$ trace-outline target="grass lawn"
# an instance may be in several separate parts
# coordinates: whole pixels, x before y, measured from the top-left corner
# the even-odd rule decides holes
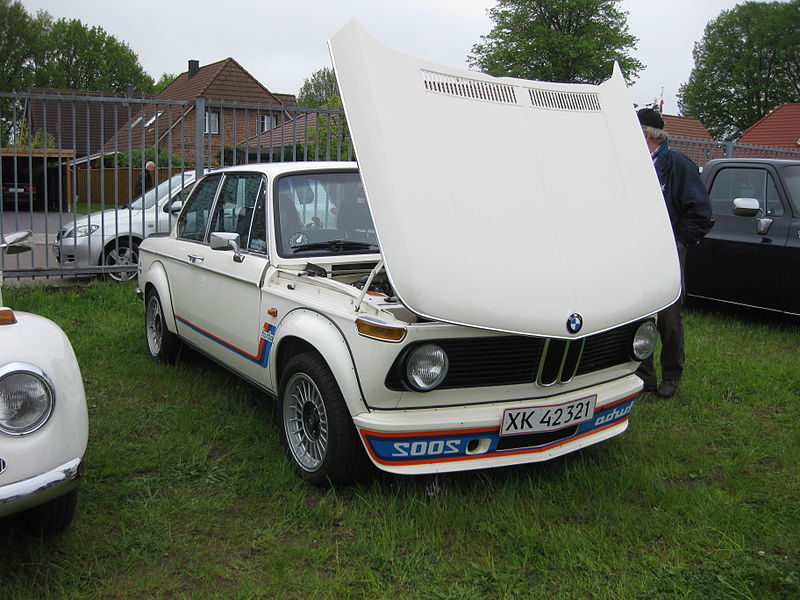
[[[283,456],[269,398],[191,351],[176,367],[157,364],[148,357],[144,343],[142,306],[130,285],[96,282],[57,290],[33,286],[4,288],[5,303],[14,308],[40,313],[58,322],[71,338],[82,369],[89,407],[90,437],[77,517],[70,530],[52,540],[26,537],[0,521],[0,596],[4,599],[54,598],[509,599],[800,599],[800,374],[798,370],[799,321],[693,305],[686,312],[688,370],[677,396],[667,401],[646,397],[635,406],[628,431],[617,438],[557,460],[530,466],[417,478],[382,476],[359,486],[321,491],[300,482]]]

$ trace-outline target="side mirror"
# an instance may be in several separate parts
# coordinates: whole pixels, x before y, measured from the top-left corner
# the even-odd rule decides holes
[[[240,237],[238,233],[224,232],[212,232],[210,235],[210,246],[212,250],[233,250],[234,254],[233,260],[239,263],[243,262],[245,258],[240,249]]]
[[[19,245],[29,238],[33,232],[29,231],[18,231],[0,236],[0,250],[7,254],[16,254],[30,251],[32,247]]]
[[[736,198],[733,202],[733,214],[738,216],[751,217],[756,217],[761,210],[758,199],[753,198]]]
[[[166,203],[163,209],[163,212],[168,213],[176,214],[180,212],[182,208],[183,204],[183,200],[177,200],[170,202]]]

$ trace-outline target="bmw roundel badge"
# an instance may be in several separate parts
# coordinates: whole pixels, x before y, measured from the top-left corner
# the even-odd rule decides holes
[[[583,324],[583,320],[580,314],[574,313],[568,317],[567,322],[567,330],[573,334],[578,333],[581,329]]]

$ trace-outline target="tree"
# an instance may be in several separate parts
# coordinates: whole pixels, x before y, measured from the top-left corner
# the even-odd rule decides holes
[[[11,2],[11,0],[0,0],[0,74],[0,91],[7,92],[18,92],[27,89],[33,81],[33,70],[35,59],[36,46],[39,38],[35,24],[20,2]]]
[[[152,92],[154,94],[158,94],[162,90],[172,83],[178,76],[178,75],[167,73],[165,71],[154,85]]]
[[[509,76],[526,79],[575,83],[598,83],[611,77],[613,61],[618,62],[625,78],[630,82],[636,78],[644,65],[628,53],[636,48],[637,38],[629,33],[626,18],[628,14],[618,8],[619,0],[498,0],[497,6],[487,11],[494,25],[490,33],[481,37],[482,42],[473,46],[468,62],[470,66],[495,76]]]
[[[332,69],[328,67],[323,67],[313,73],[310,78],[305,79],[298,94],[298,106],[306,108],[321,108],[337,104],[340,95],[335,75]]]
[[[43,31],[43,49],[35,73],[35,86],[123,93],[128,85],[133,85],[135,91],[142,93],[151,93],[154,85],[153,79],[143,70],[136,55],[127,44],[108,34],[101,27],[88,27],[79,20],[60,19],[54,23],[47,13],[40,12],[36,17]]]
[[[785,2],[746,2],[723,12],[707,24],[702,38],[693,49],[694,67],[687,82],[680,88],[678,104],[682,114],[700,119],[711,134],[720,139],[736,139],[750,126],[782,103],[800,101],[800,0]]]

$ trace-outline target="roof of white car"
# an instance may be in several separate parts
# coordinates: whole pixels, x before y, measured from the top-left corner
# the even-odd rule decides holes
[[[315,171],[344,170],[351,170],[359,168],[357,163],[352,161],[300,161],[294,162],[254,163],[221,168],[213,170],[209,174],[224,172],[256,172],[263,173],[270,177],[278,176],[288,172],[296,173],[301,170],[306,172]]]

